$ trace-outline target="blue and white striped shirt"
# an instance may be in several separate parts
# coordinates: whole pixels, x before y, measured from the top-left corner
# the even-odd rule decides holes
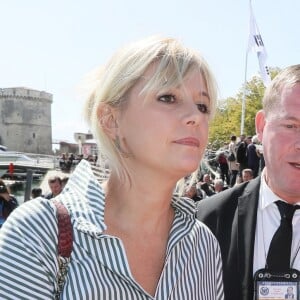
[[[69,211],[73,227],[73,249],[64,288],[60,299],[140,299],[159,299],[163,300],[172,299],[193,300],[197,299],[214,300],[223,299],[223,291],[221,258],[218,244],[215,238],[205,225],[195,219],[194,206],[192,202],[186,199],[173,199],[172,205],[176,211],[167,246],[165,263],[158,283],[154,297],[148,294],[135,280],[132,276],[122,241],[118,238],[102,233],[106,228],[104,221],[104,194],[88,162],[82,161],[71,176],[65,189],[56,199],[62,201]],[[56,209],[50,200],[39,198],[23,204],[12,213],[0,231],[0,299],[53,299],[57,285],[58,262],[57,257],[57,226]]]

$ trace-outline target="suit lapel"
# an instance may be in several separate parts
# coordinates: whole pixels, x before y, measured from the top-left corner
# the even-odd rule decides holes
[[[253,263],[254,245],[256,224],[257,214],[257,210],[259,197],[260,177],[258,177],[255,179],[250,181],[243,193],[238,200],[238,251],[239,255],[238,260],[239,275],[241,279],[243,294],[252,293],[253,289]]]

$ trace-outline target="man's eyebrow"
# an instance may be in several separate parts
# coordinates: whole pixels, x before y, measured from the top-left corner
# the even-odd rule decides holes
[[[300,122],[300,118],[294,116],[286,115],[288,116],[283,116],[282,119],[283,120],[293,121]]]

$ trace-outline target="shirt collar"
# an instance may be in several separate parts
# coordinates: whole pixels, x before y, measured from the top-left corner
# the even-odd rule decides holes
[[[279,200],[278,196],[273,192],[267,184],[265,178],[265,174],[264,169],[261,175],[261,185],[260,189],[261,199],[260,203],[261,209],[263,209],[267,207],[271,204]]]
[[[88,233],[95,235],[98,235],[106,229],[106,226],[104,222],[104,213],[105,201],[104,203],[105,194],[93,172],[90,163],[85,160],[82,160],[71,175],[67,184],[63,192],[59,196],[68,209],[73,220],[73,226],[79,230]]]
[[[267,207],[271,204],[279,200],[286,202],[288,202],[283,199],[282,199],[274,193],[268,185],[265,179],[265,171],[264,169],[261,175],[261,179],[260,196],[260,208],[263,209]],[[299,205],[300,203],[298,202],[297,204]]]
[[[70,177],[68,182],[63,192],[58,196],[64,203],[72,215],[74,227],[81,231],[95,236],[99,236],[107,228],[104,222],[105,194],[91,167],[90,163],[83,159],[78,165]],[[181,197],[174,196],[171,204],[176,211],[175,217],[180,215],[184,219],[195,219],[195,204],[192,200]]]

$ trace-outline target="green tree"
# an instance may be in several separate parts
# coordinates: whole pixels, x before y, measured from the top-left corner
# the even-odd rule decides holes
[[[255,115],[262,107],[262,100],[265,89],[264,85],[260,77],[254,76],[240,89],[235,97],[231,97],[219,101],[215,117],[210,125],[209,142],[212,148],[217,149],[224,145],[224,143],[229,143],[231,135],[239,135],[241,130],[242,102],[245,96],[245,108],[244,131],[243,133],[247,135],[255,135]],[[271,78],[274,78],[280,70],[279,68],[271,68]]]

